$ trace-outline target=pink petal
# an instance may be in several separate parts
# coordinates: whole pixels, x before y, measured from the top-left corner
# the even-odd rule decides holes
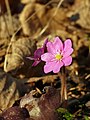
[[[50,53],[46,53],[42,55],[41,56],[41,60],[44,61],[49,62],[54,60],[54,56]]]
[[[67,39],[64,43],[64,51],[66,51],[70,48],[72,47],[72,43],[70,39]]]
[[[61,67],[63,66],[63,62],[61,61],[57,61],[53,68],[53,72],[56,73],[58,73],[59,72]]]
[[[48,42],[46,46],[47,46],[47,51],[50,53],[55,54],[55,48],[52,42]]]
[[[32,66],[36,66],[42,61],[40,60],[36,61],[34,61],[34,64],[33,62]]]
[[[55,63],[53,62],[46,62],[46,65],[44,65],[44,72],[47,73],[51,72],[53,70]]]
[[[59,37],[55,37],[55,40],[53,44],[55,46],[56,52],[59,52],[63,50],[63,44],[61,40],[60,41]]]
[[[72,62],[72,57],[70,56],[67,57],[62,59],[63,62],[65,66],[67,66],[71,64]]]
[[[37,49],[34,53],[34,58],[40,58],[41,56],[44,52],[44,48],[41,48]]]
[[[62,53],[63,57],[64,58],[70,56],[73,52],[73,48],[69,48],[69,50],[68,48],[66,52],[65,50],[63,54]]]
[[[48,44],[48,38],[47,38],[44,43],[43,47],[45,50],[46,47],[47,42]]]

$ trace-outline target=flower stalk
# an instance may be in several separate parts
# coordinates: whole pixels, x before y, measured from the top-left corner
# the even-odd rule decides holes
[[[60,75],[61,81],[61,104],[66,101],[67,101],[67,89],[66,76],[65,71],[65,67],[64,65],[61,69],[61,77]]]

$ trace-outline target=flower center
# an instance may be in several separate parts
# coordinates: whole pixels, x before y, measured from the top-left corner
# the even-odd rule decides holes
[[[59,60],[62,58],[62,55],[58,53],[58,54],[55,55],[55,57],[58,61]]]

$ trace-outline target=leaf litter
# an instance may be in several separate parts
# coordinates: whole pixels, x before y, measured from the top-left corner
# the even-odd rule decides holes
[[[1,23],[0,30],[0,114],[0,120],[9,120],[12,118],[16,120],[24,120],[22,119],[29,120],[40,120],[44,119],[51,120],[59,119],[61,120],[65,119],[69,120],[76,119],[74,120],[83,119],[81,120],[87,119],[89,120],[90,116],[90,85],[89,87],[90,81],[90,44],[90,19],[89,21],[90,16],[89,12],[90,2],[89,0],[63,0],[61,6],[57,9],[57,5],[59,4],[59,0],[55,1],[56,0],[47,0],[41,1],[43,0],[26,1],[22,0],[17,2],[13,8],[14,1],[9,0],[10,8],[12,16],[11,16],[13,23],[14,27],[9,25],[10,21],[9,22],[10,15],[7,14],[7,9],[3,6],[3,2],[0,3],[2,10],[0,17],[0,25]],[[51,39],[56,36],[60,36],[64,40],[68,38],[72,39],[73,43],[74,52],[72,56],[73,57],[73,61],[72,65],[66,68],[67,83],[68,97],[68,104],[64,111],[60,110],[57,114],[56,109],[60,107],[60,96],[57,89],[60,89],[61,83],[58,75],[52,74],[53,73],[45,75],[42,69],[42,64],[40,64],[34,68],[30,65],[32,65],[32,61],[28,61],[25,57],[33,56],[35,50],[41,46],[44,41],[47,37]],[[10,43],[11,36],[14,36],[14,41]],[[9,44],[11,44],[8,53],[7,51]],[[53,13],[57,10],[57,12],[53,18]],[[12,35],[12,30],[17,33]],[[10,111],[14,111],[13,112],[12,116]],[[22,28],[19,30],[18,28]],[[30,21],[29,19],[30,16]]]

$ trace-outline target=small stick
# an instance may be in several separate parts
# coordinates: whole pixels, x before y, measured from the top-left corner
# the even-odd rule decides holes
[[[11,32],[13,33],[11,33],[13,36],[14,31],[13,27],[14,29],[13,22],[11,13],[10,4],[9,6],[9,1],[7,0],[5,0],[5,4],[6,4],[7,11],[9,18],[9,24],[11,28]]]

